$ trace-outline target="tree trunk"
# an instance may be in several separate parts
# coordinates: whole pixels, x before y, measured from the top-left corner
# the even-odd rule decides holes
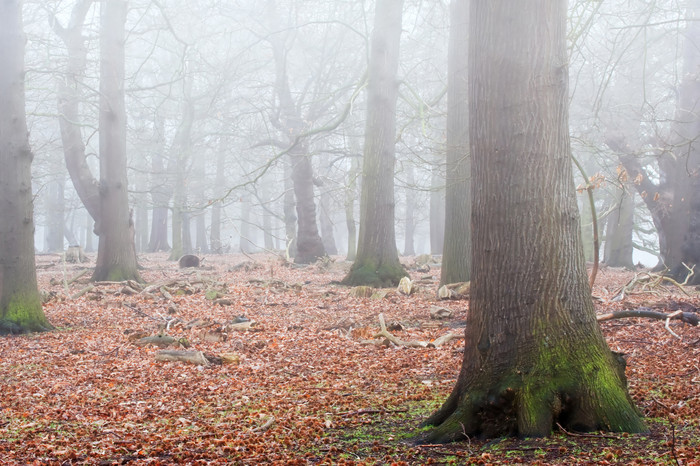
[[[72,11],[68,26],[64,28],[54,16],[50,17],[50,23],[54,31],[64,42],[68,55],[68,63],[66,71],[59,80],[57,89],[60,131],[66,165],[72,182],[81,201],[95,222],[99,224],[100,216],[100,198],[99,185],[86,160],[85,146],[82,139],[79,110],[83,77],[85,73],[87,50],[82,30],[86,16],[94,0],[78,0]]]
[[[151,161],[151,184],[150,193],[153,206],[150,237],[148,247],[148,252],[153,252],[170,251],[170,246],[168,240],[168,205],[173,193],[173,186],[168,181],[170,173],[166,172],[163,153],[164,149],[164,124],[162,118],[156,117],[154,136],[153,135],[155,148],[152,154]]]
[[[306,264],[314,262],[326,254],[322,240],[319,234],[316,219],[316,209],[314,200],[313,181],[313,173],[310,155],[303,153],[307,148],[305,144],[300,146],[297,154],[297,148],[293,148],[290,152],[292,167],[292,178],[296,202],[297,224],[297,234],[296,253],[294,262],[300,264]]]
[[[415,255],[414,241],[415,229],[415,219],[414,210],[416,199],[414,188],[415,183],[414,170],[412,164],[405,164],[406,176],[406,182],[407,186],[405,190],[406,191],[404,240],[404,244],[403,255],[407,256],[411,256]]]
[[[221,224],[222,200],[215,198],[212,210],[210,240],[211,249],[214,254],[222,254],[224,249],[221,237]],[[217,154],[215,181],[215,185],[218,190],[222,189],[225,185],[225,163],[227,151],[227,145],[223,136],[219,141],[219,146]],[[216,196],[220,195],[219,191],[214,191]]]
[[[445,177],[443,173],[444,169],[444,162],[442,156],[438,155],[435,158],[431,173],[430,210],[430,253],[434,255],[442,255],[444,250],[445,226],[446,219],[445,206]]]
[[[396,286],[406,272],[399,261],[396,243],[394,222],[395,216],[394,181],[396,126],[397,74],[402,18],[403,0],[379,0],[376,5],[375,23],[372,35],[369,69],[368,95],[360,211],[360,224],[357,256],[349,273],[342,282],[347,285]]]
[[[283,162],[284,168],[284,184],[283,211],[285,227],[286,247],[291,257],[296,257],[297,235],[297,226],[296,203],[293,189],[292,176],[291,161],[287,160]]]
[[[313,262],[326,254],[324,249],[322,240],[318,232],[313,186],[313,170],[311,162],[311,156],[308,152],[308,143],[302,135],[306,128],[304,121],[300,112],[292,97],[287,72],[287,60],[284,37],[278,31],[268,38],[273,50],[276,75],[275,88],[279,102],[280,121],[276,124],[285,135],[289,146],[288,153],[291,166],[291,178],[293,186],[293,192],[296,203],[296,240],[293,245],[295,250],[294,259],[295,263],[305,264]],[[277,28],[277,12],[274,0],[268,0],[268,10],[273,27]],[[288,210],[290,206],[289,190],[285,197],[285,221],[291,218],[291,214]],[[291,233],[289,224],[287,234]]]
[[[574,431],[601,430],[639,432],[646,429],[627,392],[624,370],[607,346],[597,322],[586,274],[572,174],[568,130],[568,58],[566,48],[566,0],[535,0],[528,2],[495,2],[491,0],[472,0],[470,14],[470,129],[471,137],[473,216],[473,261],[470,310],[467,318],[465,348],[461,372],[454,390],[442,407],[425,422],[432,427],[421,440],[433,443],[457,440],[470,436],[494,437],[504,435],[547,436],[556,422]]]
[[[242,196],[241,203],[240,226],[240,252],[248,254],[255,252],[255,244],[251,235],[252,235],[253,230],[251,226],[250,212],[252,207],[250,198],[250,194],[247,193]]]
[[[47,221],[45,233],[45,250],[48,252],[62,252],[64,248],[65,220],[64,217],[65,212],[64,189],[64,182],[62,169],[59,178],[48,183],[46,198],[46,217]]]
[[[102,4],[101,19],[100,64],[100,105],[99,128],[100,163],[100,219],[95,227],[99,237],[97,261],[93,277],[95,281],[113,281],[132,280],[141,281],[137,268],[134,238],[134,225],[132,213],[129,209],[128,196],[126,141],[126,119],[124,93],[124,51],[127,4],[126,0],[111,0]]]
[[[0,194],[0,274],[0,334],[42,331],[52,328],[44,314],[37,285],[34,250],[33,197],[31,185],[31,164],[33,156],[29,146],[25,107],[24,78],[24,46],[26,38],[23,33],[21,6],[18,0],[2,0],[0,4],[0,107]]]
[[[466,51],[469,45],[469,2],[455,0],[451,1],[448,71],[448,97],[446,167],[445,232],[440,283],[441,286],[446,284],[471,281],[471,172],[469,154],[469,98],[468,75],[468,55]]]
[[[350,161],[350,168],[348,172],[345,193],[345,216],[348,235],[347,244],[347,252],[346,261],[354,261],[356,257],[357,245],[357,230],[354,213],[355,209],[355,201],[357,197],[357,180],[360,175],[360,166],[358,157],[351,156]]]
[[[604,261],[608,266],[617,267],[625,267],[629,269],[634,269],[633,254],[633,244],[632,240],[634,223],[634,193],[631,186],[627,186],[628,189],[617,189],[619,200],[614,208],[606,220],[606,229],[604,255]]]

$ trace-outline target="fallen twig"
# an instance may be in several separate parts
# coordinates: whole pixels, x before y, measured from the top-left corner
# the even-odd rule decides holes
[[[337,415],[344,417],[367,414],[376,414],[397,413],[403,413],[409,411],[406,409],[398,409],[394,410],[378,409],[363,408],[358,410],[341,413],[337,413]]]
[[[570,436],[576,437],[597,438],[606,438],[619,440],[622,437],[613,435],[605,434],[593,434],[581,433],[569,432],[562,426],[557,421],[556,425],[565,435]]]
[[[149,319],[153,320],[157,322],[161,322],[163,320],[151,316],[140,310],[126,303],[123,303],[123,307],[124,306],[132,310],[138,314]]]

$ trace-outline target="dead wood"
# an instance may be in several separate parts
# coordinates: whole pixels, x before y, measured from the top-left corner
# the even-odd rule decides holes
[[[191,364],[207,366],[211,365],[212,363],[205,355],[202,351],[198,351],[163,350],[157,353],[155,357],[155,361],[179,362],[183,362]]]
[[[383,345],[388,346],[391,344],[398,346],[413,347],[438,347],[455,338],[461,337],[459,334],[450,333],[439,338],[432,342],[428,342],[417,340],[404,341],[394,336],[387,330],[385,320],[383,315],[381,312],[378,317],[381,331],[374,335],[373,340],[362,340],[361,343],[364,344]]]
[[[85,269],[66,282],[66,285],[70,285],[85,275],[88,271],[88,269]]]
[[[700,322],[700,319],[697,314],[690,312],[678,311],[668,314],[663,312],[655,311],[645,307],[641,307],[634,310],[628,310],[616,311],[611,313],[600,315],[596,318],[600,322],[625,318],[650,318],[658,320],[679,320],[694,326],[698,326]]]
[[[162,334],[158,334],[158,335],[141,338],[133,342],[138,346],[145,346],[150,345],[157,346],[163,348],[173,345],[181,345],[180,340],[174,338],[170,336]]]
[[[88,292],[92,291],[95,287],[94,285],[90,284],[71,296],[71,299],[75,300],[82,296]]]

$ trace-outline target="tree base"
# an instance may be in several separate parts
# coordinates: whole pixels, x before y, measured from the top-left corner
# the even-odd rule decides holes
[[[404,277],[409,275],[401,264],[393,265],[384,264],[378,266],[372,263],[361,263],[356,260],[347,276],[340,283],[347,286],[369,286],[377,288],[397,286],[403,276]]]
[[[415,443],[445,443],[462,440],[472,437],[489,438],[504,436],[541,437],[549,435],[557,424],[571,431],[584,432],[597,430],[636,433],[648,431],[639,413],[628,396],[624,374],[624,360],[611,353],[610,361],[602,356],[594,362],[567,364],[557,361],[555,366],[532,368],[528,371],[515,369],[501,375],[482,370],[474,377],[461,377],[451,395],[441,408],[424,422],[422,426],[434,426],[413,441]]]

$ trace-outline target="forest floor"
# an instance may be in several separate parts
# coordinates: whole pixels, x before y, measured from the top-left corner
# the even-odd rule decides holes
[[[208,256],[199,269],[181,269],[162,254],[140,255],[143,279],[161,286],[135,290],[124,284],[101,284],[89,289],[89,273],[66,284],[91,264],[65,264],[58,255],[37,256],[39,287],[49,295],[44,311],[56,330],[48,333],[0,338],[0,461],[4,464],[514,464],[700,464],[700,330],[673,320],[668,331],[659,320],[627,319],[605,322],[601,325],[612,350],[627,353],[629,388],[650,429],[649,434],[635,435],[593,433],[584,436],[558,431],[543,439],[470,439],[450,445],[412,445],[407,441],[419,431],[418,424],[443,403],[453,386],[462,360],[463,337],[437,347],[404,347],[362,344],[378,332],[380,312],[384,316],[392,334],[401,339],[431,341],[452,331],[463,335],[467,300],[437,301],[438,267],[428,272],[410,272],[420,289],[409,297],[392,291],[380,299],[350,297],[349,289],[330,283],[343,277],[349,266],[341,260],[299,268],[285,266],[273,255]],[[644,306],[667,312],[680,308],[696,313],[700,298],[696,289],[647,283],[647,290],[640,285],[619,302],[611,300],[636,273],[603,267],[594,288],[598,313]],[[161,332],[191,344],[187,351],[200,351],[219,364],[199,365],[155,360],[161,349],[138,339]],[[431,320],[431,306],[443,306],[455,311],[448,320]],[[244,316],[253,323],[233,324],[235,317]]]

